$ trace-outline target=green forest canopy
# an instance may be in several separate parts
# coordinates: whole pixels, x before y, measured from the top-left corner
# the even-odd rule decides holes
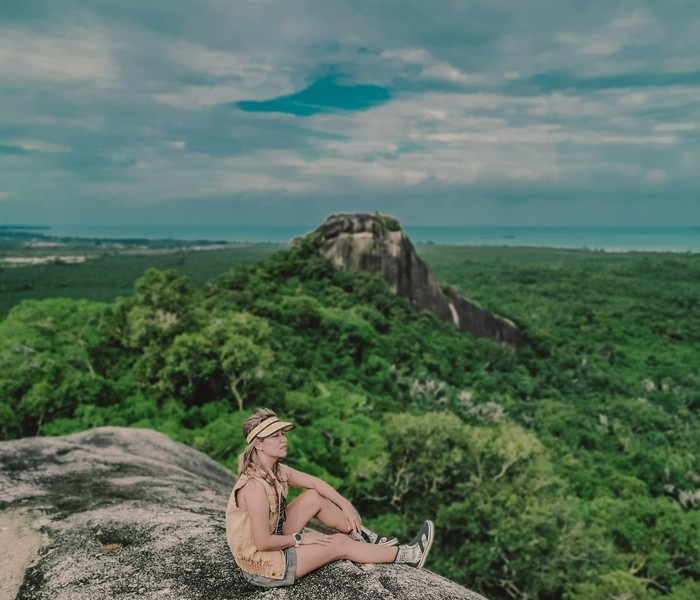
[[[461,334],[389,292],[380,277],[366,273],[334,271],[309,240],[259,263],[240,264],[199,288],[175,270],[148,270],[136,283],[133,294],[109,301],[59,298],[21,301],[0,323],[0,434],[3,438],[65,434],[104,424],[154,428],[201,450],[233,469],[242,446],[239,426],[256,406],[269,406],[304,428],[290,433],[290,465],[326,478],[352,499],[372,526],[407,537],[424,518],[434,518],[439,533],[428,567],[492,598],[540,598],[588,600],[607,598],[668,598],[688,600],[700,597],[700,375],[700,256],[675,254],[610,255],[590,252],[426,246],[419,249],[440,279],[463,289],[468,297],[517,322],[530,342],[519,351]]]

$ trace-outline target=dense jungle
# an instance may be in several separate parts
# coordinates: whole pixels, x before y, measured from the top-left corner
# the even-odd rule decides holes
[[[318,252],[311,238],[287,248],[273,247],[167,252],[144,256],[103,253],[80,264],[52,263],[0,269],[0,440],[39,435],[61,435],[104,425],[152,428],[200,450],[234,470],[242,447],[241,423],[257,406],[268,406],[299,426],[289,434],[289,465],[325,478],[355,503],[369,526],[407,538],[425,517],[435,520],[438,535],[426,567],[494,599],[651,599],[696,600],[700,592],[700,255],[687,253],[622,253],[526,248],[419,245],[416,250],[442,282],[456,287],[491,311],[516,322],[529,343],[518,350],[463,334],[389,292],[379,275],[336,271]]]

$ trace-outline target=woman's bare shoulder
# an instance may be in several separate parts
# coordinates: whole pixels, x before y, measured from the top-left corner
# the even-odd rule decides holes
[[[260,502],[262,498],[266,498],[265,492],[261,483],[253,478],[249,478],[237,491],[237,498],[241,509],[246,509],[248,503],[255,503]]]

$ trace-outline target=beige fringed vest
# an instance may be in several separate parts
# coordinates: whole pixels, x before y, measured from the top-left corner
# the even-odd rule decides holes
[[[269,503],[268,521],[270,534],[275,531],[279,520],[281,497],[286,497],[288,492],[287,482],[291,471],[286,467],[280,464],[280,474],[283,481],[279,481],[261,468],[251,465],[239,478],[229,498],[226,514],[226,524],[227,540],[236,562],[241,569],[251,574],[260,575],[274,579],[284,579],[286,564],[285,556],[283,550],[269,551],[259,551],[254,545],[250,520],[248,512],[238,506],[236,494],[250,479],[256,479],[264,487]]]

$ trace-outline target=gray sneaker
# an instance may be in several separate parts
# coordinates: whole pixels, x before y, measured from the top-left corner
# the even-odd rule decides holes
[[[433,541],[434,533],[434,527],[431,521],[427,519],[416,536],[409,545],[399,547],[395,562],[405,564],[417,568],[422,568],[425,562]]]
[[[382,536],[374,532],[361,525],[361,531],[359,534],[353,531],[348,534],[353,540],[361,542],[383,546],[393,546],[398,543],[398,539],[394,536]]]

